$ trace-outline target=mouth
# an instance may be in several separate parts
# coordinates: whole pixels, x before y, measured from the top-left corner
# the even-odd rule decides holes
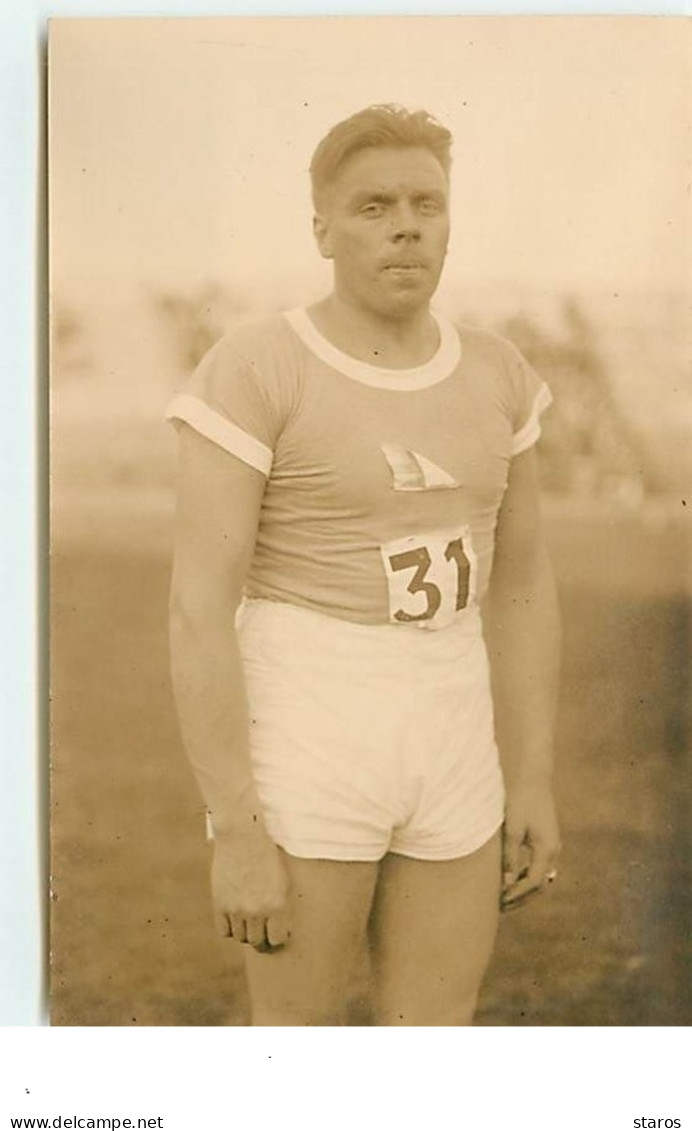
[[[424,270],[425,266],[421,261],[397,261],[386,263],[383,270],[397,272],[412,272]]]

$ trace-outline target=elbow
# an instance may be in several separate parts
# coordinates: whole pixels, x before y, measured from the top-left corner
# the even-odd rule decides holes
[[[550,556],[544,547],[538,547],[529,555],[511,560],[504,559],[495,561],[484,601],[484,614],[486,618],[504,620],[507,616],[526,615],[531,618],[536,615],[551,622],[555,632],[559,634],[561,619],[557,586]]]
[[[235,614],[242,597],[242,590],[237,591],[228,583],[214,586],[206,578],[204,584],[184,582],[174,571],[169,596],[169,624],[172,641],[189,640],[205,636],[221,629],[225,632],[233,628],[235,621]]]
[[[193,622],[192,610],[184,592],[180,587],[173,584],[170,589],[168,610],[170,631],[173,638],[185,633],[189,629]]]

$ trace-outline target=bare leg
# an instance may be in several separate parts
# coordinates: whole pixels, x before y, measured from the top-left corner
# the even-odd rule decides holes
[[[291,939],[283,949],[267,954],[258,953],[248,946],[244,947],[251,1003],[253,1025],[274,1026],[342,1025],[350,977],[358,950],[363,939],[372,902],[378,867],[377,863],[347,862],[301,859],[284,855],[291,882]]]
[[[499,834],[471,856],[439,862],[417,860],[391,854],[382,860],[371,922],[371,933],[377,996],[376,1013],[378,1025],[434,1026],[471,1024],[480,985],[488,963],[496,933],[500,890],[500,839]]]

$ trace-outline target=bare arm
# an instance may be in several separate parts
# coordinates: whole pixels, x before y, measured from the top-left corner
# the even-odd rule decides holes
[[[253,553],[264,486],[264,476],[185,426],[180,429],[178,509],[170,613],[171,661],[175,698],[184,745],[212,820],[215,841],[212,884],[217,930],[257,946],[278,945],[286,941],[286,878],[278,850],[268,836],[252,776],[248,745],[248,714],[245,685],[234,620]]]
[[[504,836],[504,901],[507,906],[541,885],[556,859],[559,851],[559,836],[552,791],[553,745],[560,644],[560,622],[552,570],[541,535],[535,453],[532,448],[514,459],[498,522],[493,570],[484,610],[484,626],[491,666],[497,735],[507,793],[507,803]]]

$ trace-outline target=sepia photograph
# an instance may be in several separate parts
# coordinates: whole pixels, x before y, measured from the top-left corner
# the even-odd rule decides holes
[[[562,16],[55,18],[48,27],[47,123],[50,410],[50,1017],[52,1026],[684,1027],[692,1022],[690,784],[692,737],[692,421],[688,51],[682,17]]]

